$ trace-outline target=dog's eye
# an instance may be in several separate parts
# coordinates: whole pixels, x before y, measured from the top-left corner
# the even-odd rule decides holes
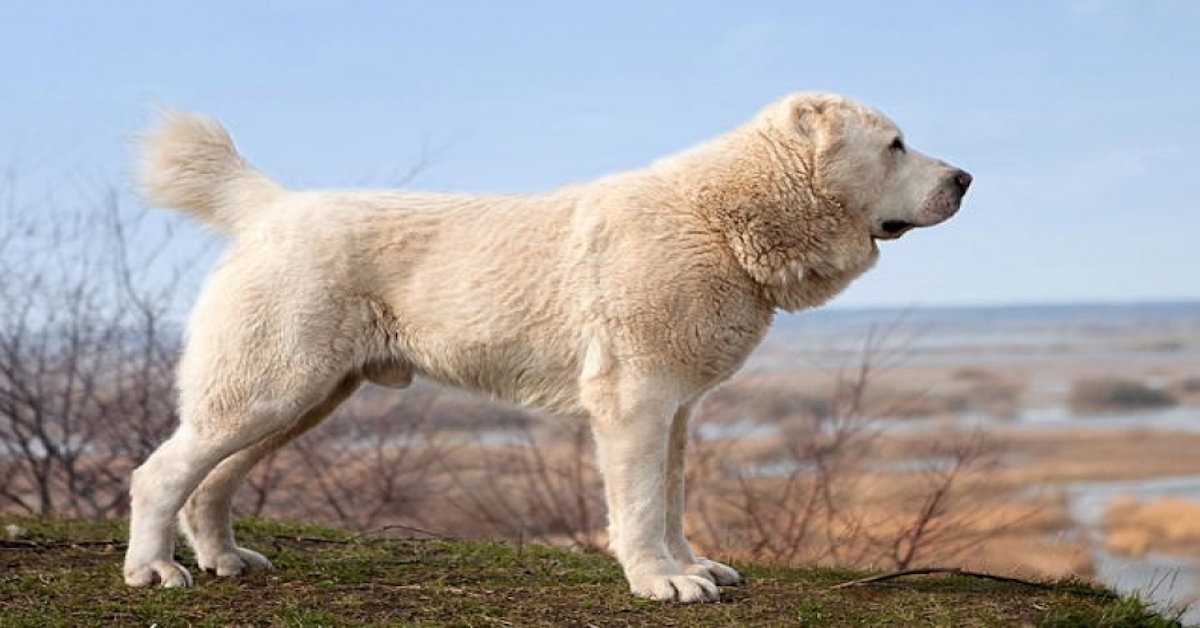
[[[900,137],[896,137],[889,145],[889,150],[896,153],[905,153],[906,149],[905,145],[903,141]]]

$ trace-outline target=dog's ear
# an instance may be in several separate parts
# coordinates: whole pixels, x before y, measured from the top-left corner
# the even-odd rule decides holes
[[[798,131],[812,143],[819,144],[828,131],[829,123],[827,109],[827,103],[815,98],[800,98],[799,102],[793,103],[792,112],[793,123]]]
[[[791,118],[795,129],[811,143],[815,145],[820,145],[829,137],[831,121],[831,103],[826,99],[816,95],[803,95],[796,98],[791,104]]]

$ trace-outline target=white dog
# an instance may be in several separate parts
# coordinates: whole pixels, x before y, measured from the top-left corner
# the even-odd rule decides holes
[[[403,388],[415,374],[554,413],[588,417],[597,445],[608,507],[610,544],[636,596],[688,602],[718,599],[718,586],[739,583],[737,571],[694,554],[683,534],[683,461],[690,414],[707,390],[733,373],[760,341],[777,308],[792,311],[823,304],[875,262],[876,240],[897,238],[910,228],[938,224],[956,212],[972,176],[908,148],[894,124],[872,109],[832,94],[796,94],[772,103],[746,124],[708,142],[640,169],[537,195],[486,195],[384,191],[288,191],[242,160],[222,126],[202,116],[172,112],[145,138],[139,173],[147,202],[183,210],[233,239],[195,305],[178,374],[180,426],[133,474],[131,528],[123,575],[129,585],[188,586],[192,578],[172,557],[176,517],[202,568],[224,577],[271,565],[264,556],[236,545],[230,525],[232,496],[249,469],[263,456],[317,424],[364,381]]]

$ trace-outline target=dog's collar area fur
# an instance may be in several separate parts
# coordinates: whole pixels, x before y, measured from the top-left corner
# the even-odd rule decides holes
[[[768,138],[763,138],[757,159],[725,154],[726,164],[715,177],[696,183],[691,195],[697,209],[724,238],[734,258],[760,288],[765,299],[774,308],[795,311],[818,306],[828,301],[874,264],[879,253],[864,217],[844,204],[821,186],[814,173],[813,159],[779,150]],[[764,158],[779,167],[749,174],[743,170],[746,163],[760,163]]]
[[[791,312],[820,306],[844,290],[849,283],[872,267],[878,256],[878,249],[867,226],[858,215],[827,193],[814,186],[810,189],[812,205],[819,217],[812,223],[825,226],[827,220],[820,216],[832,216],[828,230],[816,233],[801,246],[790,251],[794,257],[774,268],[770,277],[765,281],[759,280],[766,296],[775,307]]]

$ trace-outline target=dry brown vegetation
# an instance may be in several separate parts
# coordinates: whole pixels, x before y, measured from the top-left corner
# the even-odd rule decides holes
[[[1200,377],[1186,377],[1177,380],[1168,388],[1169,392],[1182,402],[1195,404],[1200,402]]]
[[[1113,377],[1089,378],[1074,382],[1069,399],[1069,406],[1074,413],[1089,414],[1125,412],[1170,407],[1176,405],[1178,401],[1170,392],[1148,386],[1140,381]]]
[[[1107,506],[1104,528],[1106,548],[1112,552],[1133,556],[1141,556],[1151,551],[1171,553],[1176,555],[1197,556],[1200,545],[1200,502],[1169,496],[1146,500],[1127,494],[1114,498]]]

